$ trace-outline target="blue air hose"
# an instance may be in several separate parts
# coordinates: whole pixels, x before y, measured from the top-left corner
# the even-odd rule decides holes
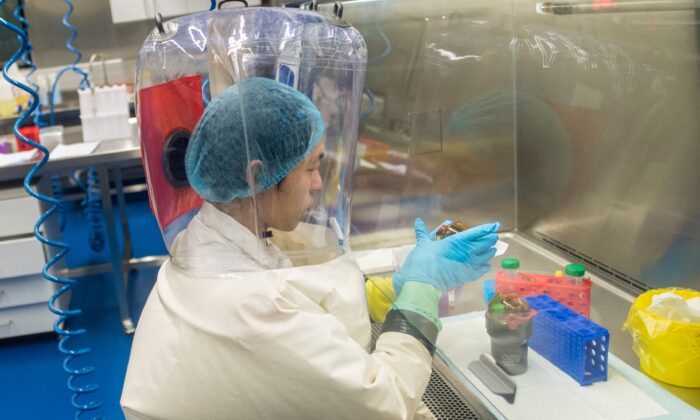
[[[90,174],[97,174],[93,167],[88,171],[88,185],[85,189],[86,197],[82,204],[85,209],[84,211],[88,220],[90,229],[89,234],[89,242],[91,249],[96,252],[101,252],[104,248],[105,239],[103,222],[101,215],[101,202],[99,194],[99,181],[97,175],[90,177]],[[72,32],[66,43],[66,48],[77,55],[73,62],[62,69],[57,75],[51,88],[49,101],[50,107],[50,121],[51,125],[55,125],[55,117],[53,100],[58,83],[63,74],[69,71],[72,71],[82,77],[80,84],[80,89],[85,89],[90,87],[90,82],[87,74],[77,66],[82,57],[81,51],[73,46],[73,43],[78,34],[77,28],[69,23],[68,19],[74,10],[74,7],[71,0],[63,0],[68,6],[68,10],[62,19],[62,24]]]
[[[207,92],[207,91],[209,87],[209,80],[208,78],[203,82],[202,87],[202,94],[203,104],[205,108],[209,104],[210,100],[210,94],[208,97]],[[209,11],[213,11],[217,8],[217,4],[216,0],[211,0],[210,3],[210,7]]]
[[[207,77],[202,84],[202,94],[203,104],[205,108],[209,104],[210,100],[210,91],[208,96],[207,92],[209,88],[209,80]]]
[[[33,49],[32,43],[28,39],[27,43],[27,47],[22,57],[22,60],[25,65],[29,67],[29,71],[25,78],[26,83],[32,87],[35,91],[39,91],[39,85],[32,81],[31,82],[31,77],[35,72],[37,68],[31,59],[31,53]],[[19,0],[14,12],[14,16],[22,24],[22,30],[27,34],[29,29],[29,24],[23,15],[25,0]],[[42,109],[41,104],[39,104],[34,115],[34,123],[39,127],[43,127],[47,125],[42,119]]]
[[[84,208],[84,213],[90,227],[88,241],[92,250],[96,252],[100,252],[104,249],[105,241],[105,231],[102,214],[102,206],[99,181],[99,175],[95,167],[90,167],[87,173],[87,185],[85,188],[85,200],[81,203]]]
[[[86,329],[68,330],[66,324],[70,318],[80,315],[81,311],[77,309],[61,310],[56,304],[59,298],[74,287],[76,280],[54,276],[50,272],[51,267],[55,264],[69,252],[70,247],[67,243],[48,239],[41,234],[41,225],[57,211],[60,202],[54,198],[40,194],[31,188],[31,181],[48,161],[49,152],[46,147],[27,138],[19,132],[19,129],[37,108],[39,101],[38,94],[30,87],[10,77],[8,72],[12,65],[18,61],[26,51],[28,40],[26,34],[19,28],[0,17],[0,25],[14,32],[19,38],[21,42],[21,47],[2,68],[2,77],[12,85],[28,93],[31,97],[30,105],[19,117],[14,125],[14,133],[22,142],[41,152],[41,158],[31,169],[24,180],[25,191],[34,198],[50,205],[49,209],[40,216],[34,227],[34,235],[42,243],[59,251],[49,259],[43,268],[42,273],[47,280],[61,285],[60,289],[51,296],[48,306],[49,310],[59,316],[54,324],[54,330],[61,338],[58,344],[58,348],[66,357],[63,363],[64,370],[70,375],[66,384],[73,395],[71,401],[72,405],[76,410],[75,418],[78,419],[82,413],[98,409],[103,404],[97,400],[84,403],[77,401],[82,395],[96,391],[99,387],[95,384],[82,386],[75,385],[73,381],[94,371],[93,367],[74,368],[70,366],[71,362],[77,358],[90,352],[90,348],[71,349],[66,346],[71,337],[85,334]],[[1,7],[5,0],[0,0]]]
[[[375,17],[375,22],[374,22],[376,30],[378,31],[380,36],[383,40],[385,44],[385,48],[383,52],[378,56],[368,60],[368,65],[379,61],[387,57],[391,53],[392,47],[391,41],[389,39],[379,26]]]
[[[31,58],[31,53],[34,47],[27,37],[27,46],[21,58],[24,64],[30,68],[25,77],[25,81],[33,90],[38,92],[40,86],[31,80],[31,77],[35,72],[37,68]],[[16,19],[21,23],[23,32],[27,34],[30,26],[28,21],[24,18],[23,11],[26,0],[19,0],[16,8],[13,14]],[[60,203],[64,194],[62,188],[60,181],[60,177],[56,175],[52,175],[51,180],[51,185],[54,196]],[[47,123],[42,120],[42,110],[41,103],[39,103],[34,114],[34,124],[39,127],[45,127]],[[63,232],[65,228],[65,207],[62,203],[58,205],[57,213],[59,218],[59,223],[60,231]]]
[[[381,29],[378,24],[375,17],[374,25],[379,34],[385,43],[385,47],[382,53],[376,57],[367,60],[368,65],[379,61],[387,57],[391,53],[392,47],[391,41]],[[367,111],[363,112],[360,116],[361,119],[364,119],[368,117],[376,110],[377,106],[375,97],[369,88],[366,85],[364,88],[364,92],[368,97],[370,101],[370,106]]]
[[[365,86],[363,90],[364,92],[368,97],[370,101],[370,104],[369,108],[360,115],[360,118],[363,119],[368,117],[376,110],[377,106],[375,96],[367,86]]]
[[[63,25],[72,32],[66,43],[66,48],[76,55],[75,61],[60,70],[53,82],[52,87],[49,93],[50,123],[53,127],[55,123],[54,106],[54,96],[59,80],[66,72],[71,71],[82,77],[79,85],[80,89],[85,89],[90,87],[90,82],[88,78],[88,74],[76,65],[82,60],[82,52],[73,46],[73,42],[78,35],[78,31],[76,27],[69,23],[68,19],[74,10],[74,7],[71,0],[63,0],[68,6],[68,10],[62,20]]]
[[[83,190],[85,194],[85,199],[80,203],[83,208],[83,212],[88,222],[90,230],[88,234],[88,241],[92,250],[96,252],[100,252],[104,249],[105,239],[105,233],[104,220],[102,216],[102,206],[99,183],[99,175],[96,169],[91,167],[87,170],[86,178],[87,184],[81,182],[77,174],[69,175],[73,182]]]
[[[202,84],[202,94],[203,104],[205,108],[209,104],[210,100],[210,94],[208,97],[207,92],[209,88],[209,80],[207,77]],[[210,7],[209,11],[213,11],[216,9],[217,5],[217,1],[215,0],[211,0],[210,3]]]
[[[51,186],[54,198],[58,201],[57,208],[57,212],[59,219],[59,224],[60,232],[64,231],[66,224],[65,211],[65,207],[62,201],[63,197],[63,189],[60,176],[56,175],[51,175]]]

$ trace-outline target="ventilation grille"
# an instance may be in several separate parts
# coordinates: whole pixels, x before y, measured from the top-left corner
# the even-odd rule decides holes
[[[621,272],[584,254],[581,253],[558,241],[539,232],[536,232],[537,236],[545,242],[572,256],[578,260],[585,262],[588,266],[606,274],[619,285],[637,294],[649,290],[650,288],[640,281]]]
[[[480,418],[471,407],[459,396],[455,392],[437,372],[433,369],[427,389],[423,397],[423,401],[433,414],[439,420],[455,420],[459,419],[472,420],[477,420]]]
[[[467,404],[449,385],[438,372],[432,370],[430,379],[425,393],[423,396],[423,401],[437,420],[476,420],[480,419],[472,407]],[[382,324],[372,323],[372,341],[371,348],[374,349],[377,338],[381,332]]]

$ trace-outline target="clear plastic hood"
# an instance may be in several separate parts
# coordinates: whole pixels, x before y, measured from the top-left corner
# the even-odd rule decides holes
[[[313,12],[279,8],[257,8],[216,11],[183,17],[164,23],[165,33],[151,32],[140,52],[137,75],[138,102],[137,111],[151,204],[171,255],[180,265],[198,270],[211,268],[212,250],[201,244],[217,242],[246,251],[255,268],[276,268],[327,261],[344,253],[349,232],[349,212],[360,104],[366,61],[366,43],[357,31],[339,19]],[[217,264],[216,272],[234,272],[247,265],[232,262],[230,268]]]

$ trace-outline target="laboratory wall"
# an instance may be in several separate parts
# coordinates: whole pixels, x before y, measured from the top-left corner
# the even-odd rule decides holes
[[[519,230],[568,251],[633,288],[677,286],[700,288],[700,150],[698,114],[699,106],[699,12],[692,9],[692,2],[674,1],[654,1],[641,3],[648,11],[638,11],[622,2],[609,2],[569,14],[537,13],[535,0],[515,1],[515,35],[511,45],[515,60],[517,103],[517,225]],[[686,10],[666,11],[686,4]]]
[[[498,220],[507,231],[515,228],[514,75],[510,48],[513,26],[511,0],[443,0],[427,2],[423,0],[344,1],[344,17],[362,33],[368,43],[369,55],[360,135],[352,214],[353,248],[374,247],[379,242],[382,246],[397,245],[412,241],[414,237],[412,226],[415,217],[423,217],[430,226],[449,218],[473,225]],[[80,30],[74,44],[82,50],[84,63],[94,53],[100,53],[107,59],[121,59],[120,63],[107,63],[110,83],[132,83],[134,59],[143,40],[154,24],[153,19],[113,24],[113,4],[129,3],[136,0],[74,0],[75,8],[69,20]],[[34,59],[40,68],[61,66],[75,58],[64,46],[70,32],[59,22],[67,7],[63,1],[28,1],[26,13],[32,24],[30,36],[34,45]],[[68,73],[61,89],[74,89],[79,79]],[[154,3],[166,17],[170,9],[162,1]],[[96,67],[94,74],[97,85],[101,84],[102,70]],[[332,5],[322,5],[320,9],[332,9]]]
[[[208,10],[211,4],[210,0],[71,0],[74,8],[68,20],[79,32],[73,44],[83,53],[83,62],[87,61],[92,54],[100,53],[107,59],[122,59],[129,67],[129,78],[133,79],[134,74],[133,67],[140,48],[148,32],[155,27],[154,17],[158,12],[167,20],[174,17]],[[63,0],[35,0],[26,2],[25,14],[31,24],[29,35],[33,45],[33,59],[40,68],[62,66],[74,59],[75,55],[66,49],[65,44],[71,33],[60,21],[70,8]],[[252,4],[260,4],[260,0],[248,2]],[[270,0],[265,0],[263,4],[271,4]],[[18,1],[12,0],[13,5]]]
[[[515,229],[514,77],[510,47],[513,25],[510,0],[443,0],[437,1],[396,0],[346,2],[343,16],[364,35],[368,46],[369,56],[363,105],[352,211],[353,249],[368,247],[398,245],[414,240],[412,225],[415,217],[423,217],[429,225],[435,225],[446,219],[459,220],[472,225],[498,220],[506,231]]]
[[[640,11],[639,2],[632,10],[627,2],[599,2],[570,14],[538,13],[535,0],[363,0],[344,3],[344,17],[366,38],[369,53],[352,208],[352,246],[356,249],[404,244],[413,240],[413,218],[422,216],[430,226],[451,218],[471,225],[498,220],[506,231],[516,230],[566,251],[635,290],[672,285],[700,288],[700,199],[697,194],[700,177],[700,124],[696,115],[700,104],[699,16],[689,0],[643,2],[654,11]],[[123,67],[133,69],[133,59],[146,34],[154,26],[151,20],[113,24],[109,0],[76,0],[71,22],[81,31],[76,41],[85,59],[95,52],[125,61]],[[27,5],[36,62],[42,67],[62,65],[73,59],[64,46],[68,32],[59,22],[66,9],[62,1],[31,1]]]
[[[73,44],[82,52],[84,63],[95,53],[100,53],[107,59],[119,58],[127,61],[134,61],[146,35],[154,26],[153,19],[113,24],[110,0],[73,0],[74,9],[68,20],[79,32]],[[29,35],[33,45],[33,60],[41,68],[61,66],[74,60],[75,55],[66,48],[66,42],[71,33],[60,21],[69,8],[64,1],[39,0],[26,2],[25,13],[30,23]],[[133,68],[129,76],[133,79]]]

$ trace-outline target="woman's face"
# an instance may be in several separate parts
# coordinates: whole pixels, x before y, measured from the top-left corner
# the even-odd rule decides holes
[[[261,207],[263,211],[263,223],[268,227],[283,231],[291,231],[295,229],[305,213],[311,209],[315,203],[316,197],[323,187],[323,183],[319,170],[325,147],[321,141],[306,159],[300,163],[276,186],[264,191],[261,195]]]

